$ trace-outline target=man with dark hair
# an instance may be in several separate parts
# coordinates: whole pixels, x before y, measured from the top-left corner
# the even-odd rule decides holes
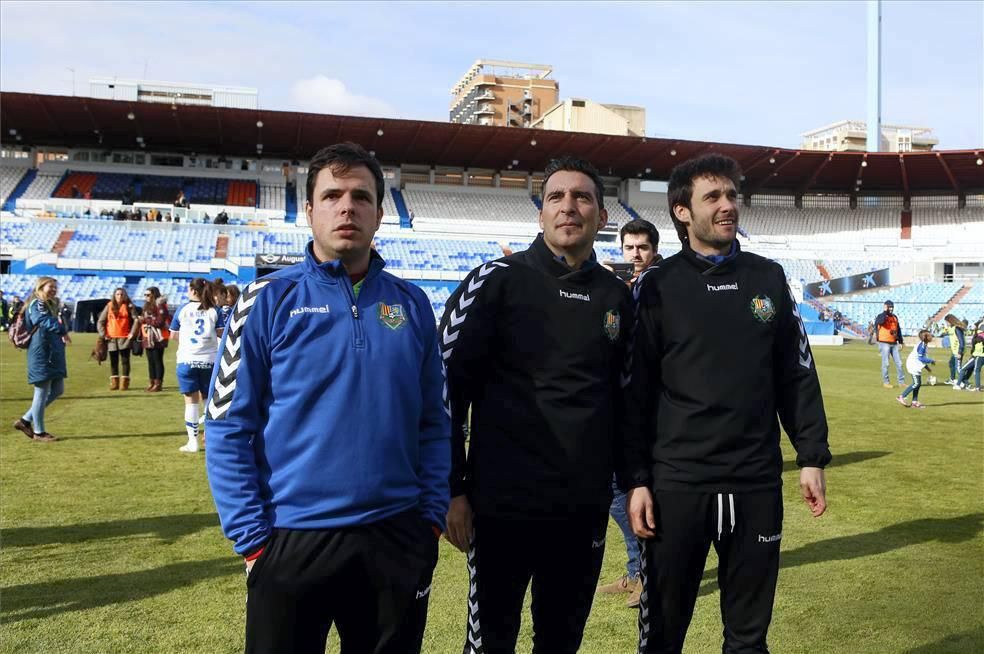
[[[323,652],[330,626],[337,625],[343,651],[401,654],[420,651],[432,574],[449,501],[450,431],[443,396],[443,375],[432,309],[426,295],[417,287],[383,271],[384,261],[370,246],[382,218],[382,173],[377,161],[359,145],[343,143],[320,150],[310,164],[306,209],[314,238],[307,246],[305,260],[254,282],[245,288],[231,313],[214,371],[207,413],[207,472],[223,530],[246,561],[248,597],[246,624],[246,652]]]
[[[597,232],[608,220],[602,201],[603,184],[596,170],[584,161],[565,156],[547,166],[539,221],[542,232],[527,250],[492,261],[471,272],[448,301],[441,325],[442,348],[447,370],[452,422],[451,506],[448,515],[447,540],[467,554],[470,577],[469,613],[464,653],[501,654],[514,653],[526,588],[532,583],[534,651],[567,654],[579,648],[603,558],[617,430],[618,385],[625,340],[622,320],[629,320],[630,298],[626,286],[596,262],[592,246]],[[470,446],[465,450],[470,411]]]
[[[645,270],[662,258],[657,253],[660,236],[657,227],[645,219],[635,219],[623,225],[620,231],[620,239],[623,255],[626,261],[634,264],[634,271],[633,280]]]
[[[643,541],[639,652],[680,654],[692,615],[710,545],[714,544],[718,560],[725,654],[768,652],[766,641],[778,573],[782,522],[780,420],[797,452],[801,493],[814,518],[826,511],[824,466],[830,461],[826,419],[817,374],[805,329],[781,266],[761,257],[740,251],[736,238],[738,223],[737,184],[740,174],[735,161],[720,155],[708,155],[681,164],[671,172],[668,193],[674,224],[686,232],[681,252],[642,274],[634,289],[638,299],[622,431],[626,443],[619,480],[628,491],[628,510],[633,529]]]
[[[905,387],[904,370],[901,357],[901,351],[903,347],[903,341],[902,330],[898,318],[894,313],[894,303],[890,300],[886,300],[883,305],[884,311],[877,316],[874,322],[876,338],[880,351],[882,364],[880,369],[884,388],[893,388],[889,380],[889,363],[890,359],[895,362],[898,384],[900,388]]]
[[[626,604],[630,609],[638,606],[642,590],[639,580],[640,569],[638,540],[633,532],[628,519],[625,494],[618,487],[617,483],[613,483],[613,497],[609,513],[622,532],[627,554],[626,572],[620,578],[599,587],[598,592],[602,594],[629,594]],[[635,219],[625,224],[620,230],[620,237],[623,255],[626,262],[633,264],[633,275],[626,283],[631,287],[640,274],[661,259],[657,252],[659,241],[659,233],[655,225],[645,219]]]

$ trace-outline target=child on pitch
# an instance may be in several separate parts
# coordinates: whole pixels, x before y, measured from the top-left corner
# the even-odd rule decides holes
[[[924,408],[918,400],[922,379],[922,371],[935,362],[927,356],[927,348],[933,337],[930,331],[923,329],[918,332],[919,344],[907,357],[906,368],[913,378],[912,384],[905,389],[896,399],[902,406],[917,408]],[[912,400],[911,405],[906,403],[905,399],[911,392]]]
[[[971,340],[971,357],[958,372],[957,383],[953,386],[953,390],[981,391],[981,370],[984,365],[984,318],[975,325],[968,329],[974,329],[974,334]],[[974,374],[974,386],[969,385],[971,374]]]
[[[213,292],[208,281],[203,278],[195,278],[189,284],[188,294],[190,301],[175,314],[170,327],[171,339],[178,340],[176,373],[180,392],[184,395],[185,423],[188,440],[179,450],[188,453],[198,452],[200,448],[198,434],[201,411],[200,404],[207,398],[212,370],[216,358],[223,325],[220,310],[215,306]]]

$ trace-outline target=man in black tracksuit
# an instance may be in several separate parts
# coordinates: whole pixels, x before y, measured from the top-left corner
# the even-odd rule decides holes
[[[472,271],[448,301],[439,333],[447,371],[452,423],[451,506],[448,515],[447,539],[467,554],[471,584],[465,654],[514,653],[526,588],[532,581],[534,651],[555,654],[574,653],[579,647],[603,559],[617,430],[617,410],[631,298],[623,283],[594,260],[593,239],[607,218],[602,205],[603,185],[596,171],[586,162],[564,157],[547,167],[540,221],[543,230],[528,250],[490,262]],[[468,452],[464,446],[470,408],[470,439]]]
[[[830,460],[826,420],[818,379],[807,336],[780,264],[740,250],[735,237],[738,221],[737,186],[740,175],[736,161],[719,155],[709,155],[683,163],[672,172],[668,192],[672,215],[683,245],[682,251],[644,274],[636,289],[638,319],[635,325],[626,390],[623,431],[626,445],[620,467],[621,481],[629,490],[629,512],[634,531],[643,541],[643,593],[640,605],[640,653],[681,653],[710,546],[718,552],[725,654],[764,653],[778,573],[782,522],[780,419],[796,450],[803,496],[815,518],[826,509],[824,467]]]

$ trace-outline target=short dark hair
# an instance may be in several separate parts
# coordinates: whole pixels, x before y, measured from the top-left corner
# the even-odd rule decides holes
[[[543,189],[545,189],[547,182],[552,175],[558,172],[563,171],[579,172],[588,176],[594,182],[596,193],[596,200],[600,209],[604,209],[604,183],[598,171],[592,164],[585,160],[569,155],[562,155],[550,161],[545,170],[545,174],[543,182]]]
[[[344,175],[354,166],[366,166],[376,181],[377,208],[381,208],[383,203],[385,190],[384,180],[381,167],[375,157],[358,144],[351,142],[343,142],[326,147],[318,151],[308,165],[308,173],[306,185],[307,202],[314,204],[314,193],[317,177],[322,169],[329,168],[333,174]]]
[[[627,222],[619,231],[620,243],[624,242],[626,234],[645,234],[648,238],[654,250],[658,248],[660,236],[658,230],[654,224],[646,220],[640,218]]]
[[[674,167],[670,174],[667,193],[670,215],[681,242],[688,240],[686,225],[678,220],[674,211],[674,206],[681,205],[691,209],[691,202],[694,180],[701,177],[724,177],[730,179],[737,190],[740,186],[741,176],[741,170],[738,162],[727,156],[716,153],[710,153],[683,162]]]

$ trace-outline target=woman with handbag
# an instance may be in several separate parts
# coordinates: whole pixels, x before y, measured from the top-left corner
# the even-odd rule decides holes
[[[98,319],[97,326],[100,337],[105,338],[111,366],[110,390],[128,390],[130,381],[130,352],[132,341],[139,328],[136,308],[125,290],[121,287],[114,290],[113,298],[102,311]],[[122,358],[122,372],[119,366]]]
[[[170,320],[166,299],[162,297],[159,288],[155,286],[149,286],[144,293],[145,302],[141,319],[142,343],[146,354],[148,365],[150,383],[145,392],[161,392],[164,372],[164,352],[168,344],[169,334],[168,327]]]
[[[35,442],[50,442],[58,439],[47,432],[45,422],[45,409],[64,392],[64,380],[67,376],[65,345],[71,342],[67,327],[59,316],[59,302],[57,298],[57,281],[50,277],[42,276],[36,281],[34,291],[24,311],[25,328],[31,331],[30,343],[27,352],[28,382],[34,386],[34,394],[31,408],[13,426]]]

